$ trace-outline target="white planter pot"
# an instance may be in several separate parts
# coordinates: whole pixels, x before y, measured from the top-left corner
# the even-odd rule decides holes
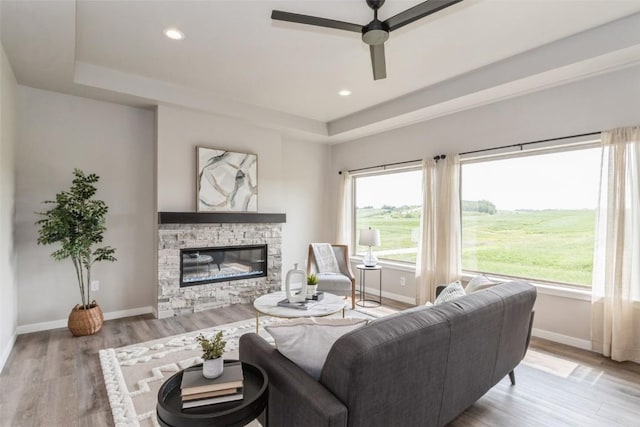
[[[224,366],[222,357],[217,357],[219,358],[208,360],[203,360],[203,377],[210,379],[216,378],[222,375]]]
[[[307,285],[307,297],[310,298],[314,295],[316,294],[318,286],[316,285],[310,286],[312,285]]]

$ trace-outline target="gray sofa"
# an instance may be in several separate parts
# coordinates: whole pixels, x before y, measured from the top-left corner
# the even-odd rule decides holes
[[[268,425],[273,427],[296,426],[442,426],[453,420],[514,369],[524,357],[530,335],[533,307],[536,297],[536,287],[523,282],[509,282],[432,307],[417,307],[371,322],[366,326],[342,336],[331,348],[321,374],[320,381],[316,381],[256,334],[246,334],[240,338],[240,359],[260,366],[268,373],[269,385]]]

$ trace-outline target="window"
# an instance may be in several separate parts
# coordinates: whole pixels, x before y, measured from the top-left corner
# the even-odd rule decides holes
[[[569,151],[541,152],[534,154],[504,156],[479,160],[463,161],[461,172],[462,220],[462,264],[463,270],[591,287],[595,228],[595,210],[597,203],[601,148],[575,148]]]
[[[373,253],[380,259],[415,263],[417,254],[418,237],[422,199],[422,170],[415,169],[364,175],[354,177],[355,207],[355,246],[357,255],[363,255],[368,251],[368,247],[357,245],[360,229],[365,229],[369,227],[380,230],[380,246],[372,248]]]

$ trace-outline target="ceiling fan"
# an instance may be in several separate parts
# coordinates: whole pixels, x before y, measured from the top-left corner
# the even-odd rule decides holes
[[[370,46],[370,51],[374,80],[386,79],[386,69],[384,49],[384,43],[388,38],[390,32],[455,4],[463,0],[428,0],[383,21],[378,20],[378,10],[384,4],[386,0],[366,0],[367,5],[374,10],[374,19],[366,25],[362,25],[305,15],[276,10],[272,11],[271,19],[324,27],[361,33],[363,41]]]

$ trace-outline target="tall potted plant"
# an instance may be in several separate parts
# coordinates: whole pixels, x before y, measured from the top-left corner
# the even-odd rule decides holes
[[[116,261],[114,255],[115,249],[109,246],[93,247],[103,241],[103,234],[106,230],[105,218],[108,208],[103,200],[92,199],[98,189],[93,185],[99,181],[99,177],[93,173],[86,175],[80,169],[74,169],[74,177],[70,190],[57,193],[55,201],[47,200],[43,203],[54,205],[49,211],[38,213],[44,217],[35,223],[40,226],[39,231],[38,244],[60,244],[60,248],[50,255],[56,260],[71,259],[75,270],[82,303],[75,306],[69,315],[68,326],[74,336],[92,335],[102,328],[103,318],[101,307],[90,297],[91,267],[97,261]]]

